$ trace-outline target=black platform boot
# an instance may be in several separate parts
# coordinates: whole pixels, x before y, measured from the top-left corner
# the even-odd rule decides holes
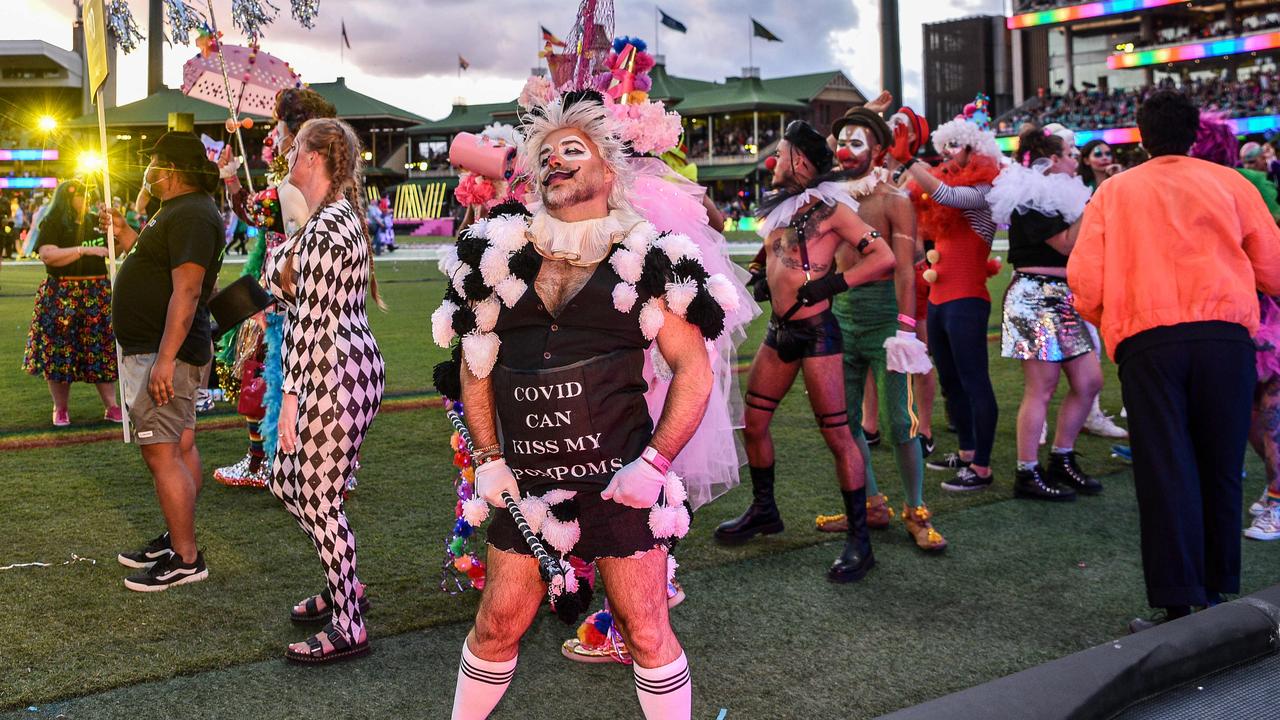
[[[1086,495],[1097,495],[1103,491],[1103,485],[1097,480],[1083,471],[1077,463],[1074,450],[1066,453],[1053,452],[1050,456],[1048,479],[1050,483],[1074,488],[1078,493]]]
[[[741,544],[759,534],[766,535],[783,532],[784,526],[774,499],[774,465],[765,468],[749,467],[753,491],[753,502],[742,515],[735,519],[723,522],[715,529],[714,536],[718,541],[728,544]]]
[[[859,581],[875,564],[866,517],[866,492],[865,487],[854,490],[841,490],[848,523],[847,535],[843,551],[828,571],[828,579],[833,582],[846,583]]]
[[[1036,467],[1017,470],[1014,486],[1014,494],[1016,498],[1052,501],[1072,501],[1076,499],[1076,491],[1069,486],[1065,485],[1058,485],[1047,482],[1040,468]]]

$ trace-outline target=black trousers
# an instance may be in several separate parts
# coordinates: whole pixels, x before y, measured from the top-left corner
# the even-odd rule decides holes
[[[1126,339],[1117,350],[1123,398],[1128,414],[1133,456],[1133,472],[1139,510],[1142,558],[1149,605],[1156,607],[1207,605],[1210,593],[1238,593],[1241,557],[1241,478],[1256,378],[1254,346],[1243,326],[1212,321],[1157,328]]]

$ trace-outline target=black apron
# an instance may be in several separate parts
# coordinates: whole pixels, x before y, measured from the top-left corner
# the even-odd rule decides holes
[[[626,349],[561,367],[548,369],[520,370],[497,364],[492,375],[501,441],[506,462],[512,470],[523,493],[538,492],[554,487],[600,492],[618,470],[639,456],[651,438],[653,429],[644,397],[643,350]]]

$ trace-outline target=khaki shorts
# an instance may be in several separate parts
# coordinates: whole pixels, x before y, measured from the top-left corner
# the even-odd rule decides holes
[[[204,368],[195,366],[176,360],[173,381],[174,397],[163,406],[156,406],[148,391],[150,372],[156,357],[154,353],[124,356],[119,375],[125,403],[125,411],[134,430],[133,438],[138,445],[178,443],[184,430],[196,428],[195,397],[205,375]]]

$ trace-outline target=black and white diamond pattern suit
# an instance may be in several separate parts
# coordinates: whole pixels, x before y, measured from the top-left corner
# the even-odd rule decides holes
[[[309,221],[301,232],[279,247],[269,275],[271,290],[286,308],[283,349],[283,392],[298,395],[297,441],[294,453],[277,452],[274,459],[272,489],[311,539],[321,559],[334,606],[333,626],[351,643],[364,633],[357,600],[356,539],[348,524],[343,505],[343,491],[364,438],[378,410],[385,383],[384,362],[367,322],[366,299],[372,265],[362,221],[345,198],[325,207]],[[280,286],[280,270],[292,255],[295,291],[287,297]]]

